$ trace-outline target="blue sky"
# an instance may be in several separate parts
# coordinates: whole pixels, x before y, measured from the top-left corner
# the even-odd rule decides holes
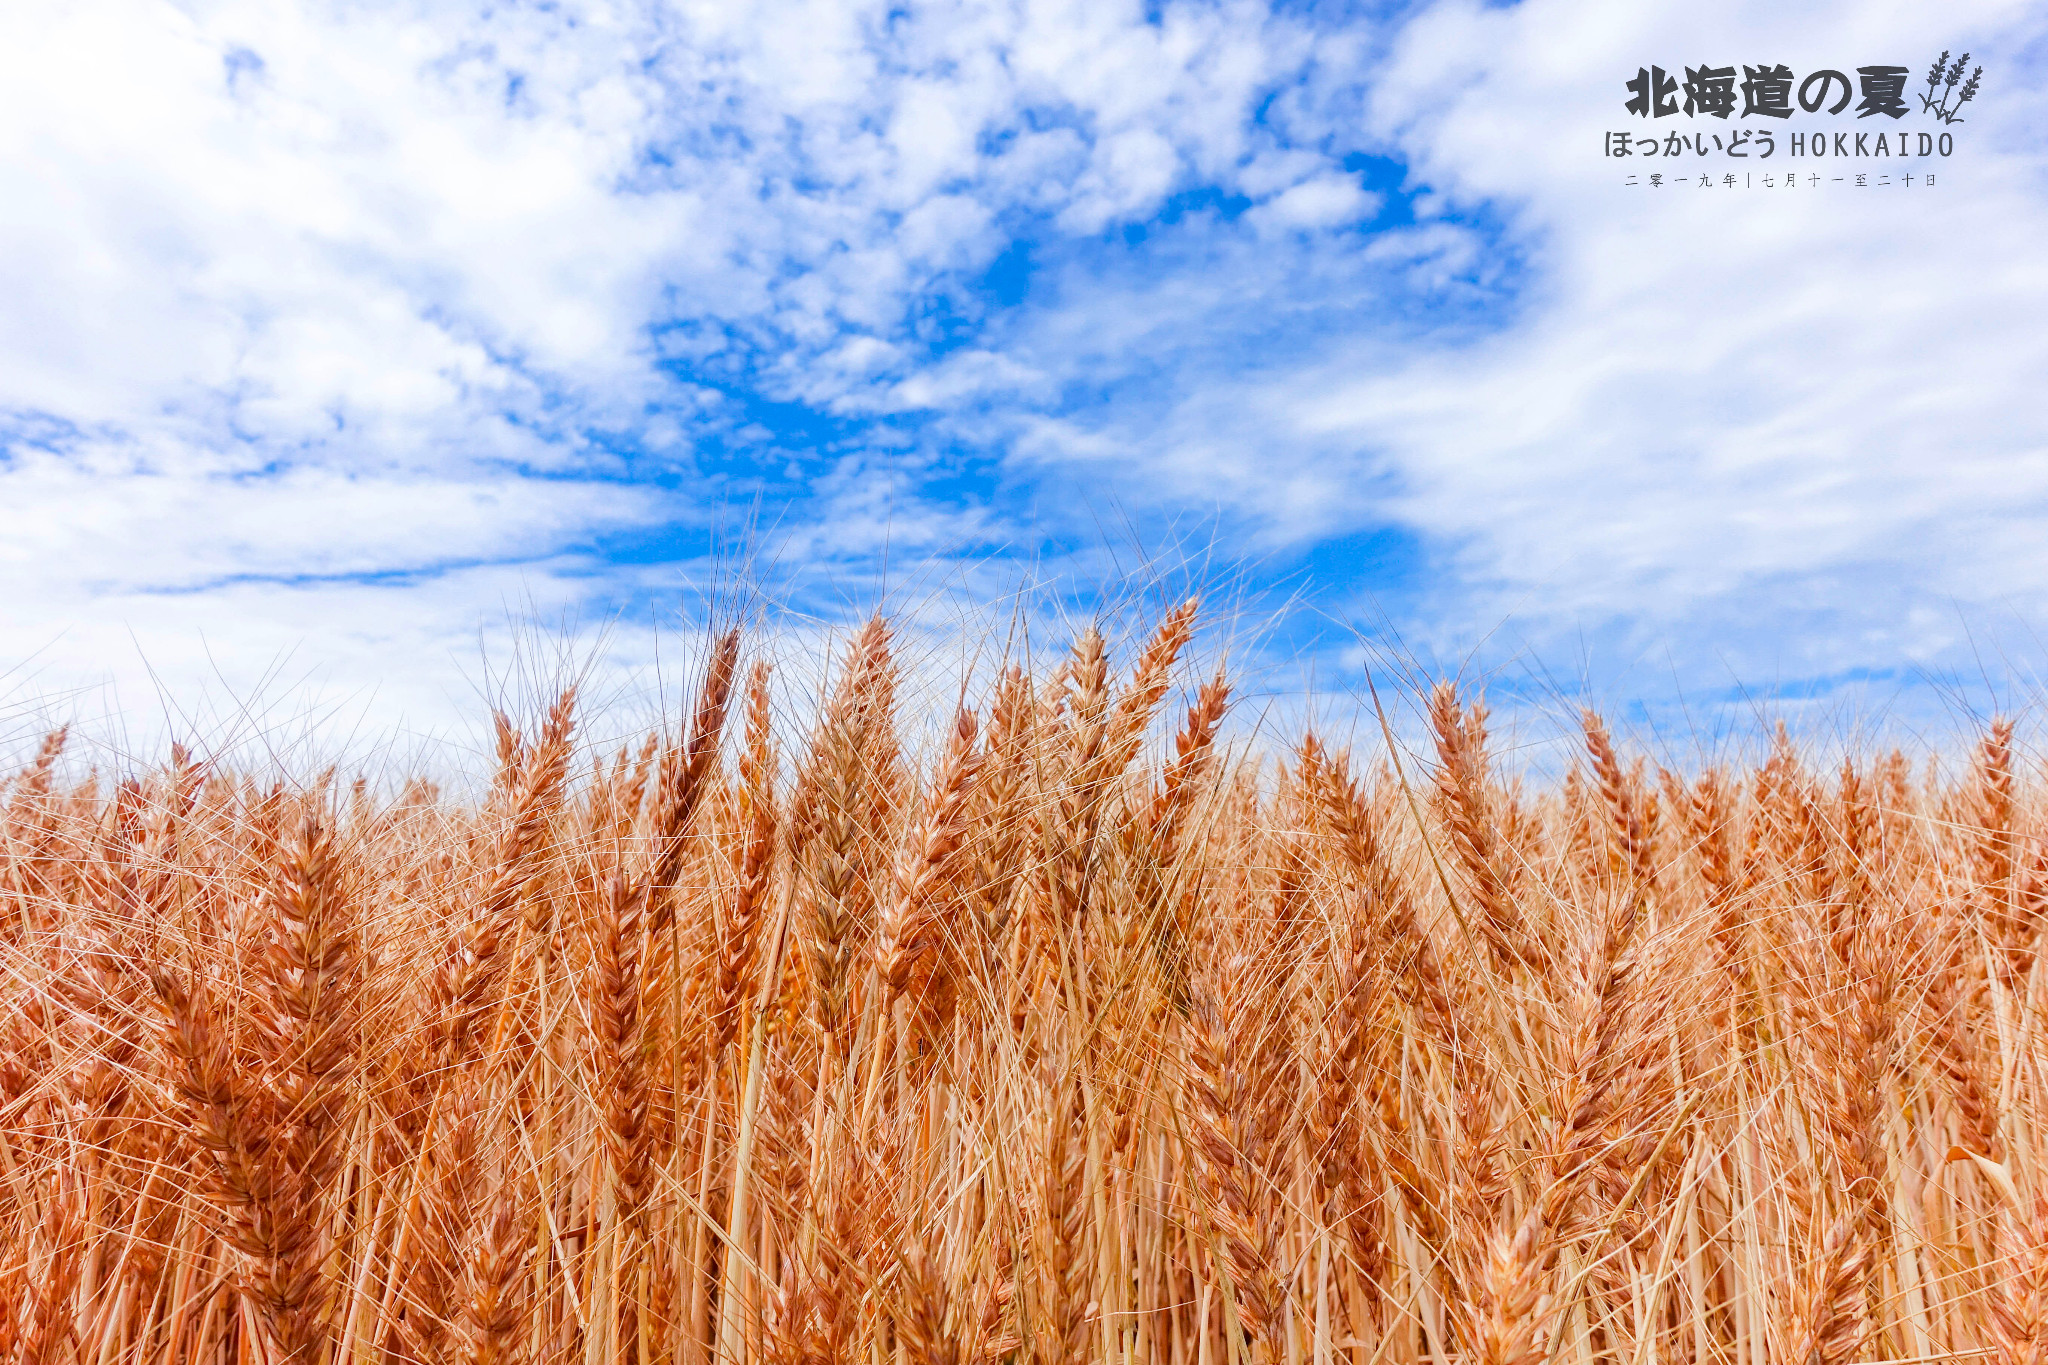
[[[2048,187],[2041,137],[2048,15],[2026,3],[1749,5],[1479,4],[487,4],[24,0],[0,19],[0,298],[0,641],[18,696],[139,695],[305,679],[389,722],[429,728],[469,704],[477,651],[517,614],[613,620],[604,665],[631,677],[734,544],[752,544],[765,593],[823,624],[886,602],[909,611],[1081,607],[1146,561],[1276,617],[1237,648],[1272,691],[1347,687],[1372,649],[1487,674],[1503,696],[1584,693],[1649,717],[1740,709],[1777,694],[1918,713],[2029,686],[2047,597]],[[1931,60],[1940,49],[1972,51],[1986,78],[1934,187],[1650,190],[1601,153],[1637,66],[1785,62],[1797,70]],[[1787,130],[1889,125],[1813,115]]]

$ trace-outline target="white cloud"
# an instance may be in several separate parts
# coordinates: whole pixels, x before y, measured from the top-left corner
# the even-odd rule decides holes
[[[1255,545],[1298,546],[1339,533],[1384,528],[1419,540],[1426,584],[1401,590],[1413,636],[1457,653],[1506,620],[1546,658],[1596,633],[1624,656],[1650,649],[1697,677],[1792,667],[1814,675],[1968,658],[1959,623],[2048,610],[2048,563],[2035,549],[2048,511],[2048,339],[2037,323],[2048,307],[2048,160],[2031,119],[2042,75],[2019,59],[2048,35],[2037,9],[1995,1],[1919,13],[1845,5],[1693,11],[1536,0],[1507,8],[1454,0],[1420,11],[1364,83],[1375,149],[1409,164],[1417,223],[1375,233],[1363,249],[1257,252],[1214,230],[1193,249],[1202,271],[1076,280],[1066,316],[1040,319],[1021,344],[1034,363],[1075,352],[1074,373],[1107,357],[1144,355],[1173,378],[1117,407],[1019,423],[1018,450],[1050,466],[1124,463],[1126,499],[1227,509]],[[1784,135],[1773,163],[1777,190],[1624,188],[1621,173],[1661,167],[1602,159],[1602,132],[1628,125],[1621,82],[1640,65],[1784,60],[1798,69],[1897,60],[1922,68],[1941,47],[1976,49],[1987,84],[1930,192],[1923,163],[1859,163],[1846,171],[1894,171],[1890,187],[1783,186]],[[1240,298],[1309,317],[1305,345],[1246,347]],[[1320,270],[1349,259],[1319,297]],[[1246,215],[1275,214],[1293,190]],[[1336,88],[1306,99],[1343,107]],[[1357,583],[1385,603],[1386,583]]]
[[[1751,628],[1699,644],[1753,657],[1803,603],[1800,581],[1840,585],[1834,626],[1806,620],[1818,670],[1895,663],[1905,603],[1950,600],[1982,611],[2013,595],[2048,606],[2048,572],[2037,554],[2017,552],[2048,514],[2048,419],[2028,397],[2048,378],[2048,341],[2035,322],[2048,304],[2048,265],[2029,244],[2048,236],[2040,144],[2026,130],[2040,75],[2012,59],[2041,36],[2039,12],[1999,2],[1884,15],[1852,6],[1717,11],[1711,20],[1540,3],[1500,11],[1446,4],[1407,34],[1373,104],[1380,126],[1401,137],[1420,173],[1467,202],[1505,203],[1523,227],[1539,277],[1526,316],[1488,341],[1348,379],[1304,375],[1279,402],[1325,439],[1341,435],[1398,473],[1405,490],[1393,507],[1404,522],[1457,545],[1484,612],[1512,600],[1544,630],[1621,617],[1667,644],[1695,619],[1744,611]],[[1826,175],[1892,171],[1890,186],[1782,185],[1787,157],[1738,169],[1754,176],[1776,169],[1777,190],[1623,188],[1618,166],[1598,155],[1602,130],[1629,122],[1619,108],[1620,78],[1661,55],[1672,65],[1780,54],[1797,69],[1895,59],[1922,68],[1939,48],[1975,45],[1998,71],[1999,93],[1974,115],[1952,164],[1801,164]],[[1941,183],[1904,188],[1901,175],[1933,169]]]
[[[1152,207],[1195,168],[1235,165],[1260,86],[1301,42],[1251,6],[1172,12],[1155,28],[1135,4],[938,9],[892,18],[878,5],[431,7],[32,0],[11,10],[0,76],[0,282],[14,303],[0,327],[0,405],[81,421],[147,424],[170,402],[213,401],[262,438],[316,443],[338,417],[394,448],[451,415],[467,423],[509,408],[528,418],[565,396],[592,419],[628,414],[664,388],[645,345],[645,327],[670,315],[775,331],[813,355],[831,347],[846,321],[892,331],[937,273],[972,268],[1002,247],[992,221],[1002,211],[1066,212],[1083,232]]]
[[[953,402],[1031,382],[1031,368],[974,348],[927,372],[911,358],[920,302],[939,281],[978,269],[1003,247],[1002,215],[1075,213],[1078,231],[1149,212],[1189,175],[1238,163],[1259,87],[1303,52],[1303,39],[1253,5],[1176,10],[1155,26],[1137,3],[938,7],[903,15],[882,4],[344,4],[334,0],[23,0],[0,18],[0,402],[0,492],[15,583],[6,647],[26,650],[70,620],[78,642],[147,618],[156,632],[212,620],[242,654],[314,639],[347,653],[360,647],[292,607],[336,575],[428,575],[411,586],[318,589],[445,635],[478,564],[567,573],[560,551],[610,529],[646,527],[721,496],[713,482],[672,495],[631,481],[594,432],[620,432],[689,480],[698,422],[733,428],[737,406],[663,371],[663,362],[751,367],[766,396],[869,406]],[[920,508],[900,477],[817,486],[818,552],[978,535],[976,518]],[[570,592],[603,594],[631,577],[579,562]]]
[[[1258,231],[1271,231],[1324,229],[1354,222],[1371,214],[1378,204],[1378,196],[1368,194],[1354,181],[1343,177],[1325,175],[1296,184],[1256,207],[1247,216]]]
[[[956,351],[939,364],[922,369],[895,385],[889,394],[894,406],[910,409],[934,409],[947,407],[966,399],[1021,392],[1045,391],[1045,375],[1004,355],[980,349]]]
[[[1018,508],[919,498],[950,442],[1005,461],[1007,479],[1050,478],[1047,525],[1066,531],[1099,505],[1223,514],[1253,552],[1384,527],[1419,539],[1432,572],[1423,630],[1466,639],[1510,610],[1547,641],[1587,624],[1739,658],[1796,618],[1803,666],[1820,672],[1957,650],[1945,602],[2048,604],[2035,538],[2048,505],[2048,427],[2029,397],[2048,381],[2043,155],[2026,111],[2039,104],[2040,16],[2015,0],[1979,0],[1926,12],[1853,6],[1660,7],[1441,0],[1401,20],[1325,22],[1258,4],[984,3],[522,4],[216,0],[21,0],[0,21],[0,519],[13,595],[4,641],[27,650],[63,627],[95,649],[136,621],[220,638],[251,658],[301,639],[347,654],[458,639],[514,572],[562,601],[639,593],[639,573],[576,555],[601,535],[715,521],[731,488],[777,475],[708,460],[750,420],[746,399],[799,400],[841,421],[899,421],[790,465],[792,554],[843,566],[867,554],[1032,540]],[[1918,198],[1625,191],[1598,149],[1625,74],[1644,62],[1912,60],[1970,44],[1990,68],[1942,190]],[[974,293],[974,278],[1018,235],[1035,240],[1032,300],[1007,315]],[[1409,166],[1404,192],[1344,168],[1361,151]],[[317,596],[391,634],[303,625]]]

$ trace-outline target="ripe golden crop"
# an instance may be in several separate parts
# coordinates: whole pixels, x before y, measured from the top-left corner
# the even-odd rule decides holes
[[[877,619],[854,636],[818,714],[777,723],[774,678],[731,634],[715,641],[688,716],[635,749],[580,754],[573,692],[525,731],[500,718],[497,782],[475,803],[415,783],[387,800],[333,781],[265,786],[186,754],[118,786],[60,781],[62,734],[6,790],[0,875],[0,1362],[249,1362],[1047,1362],[1817,1365],[1956,1357],[2048,1361],[2048,1215],[2038,942],[2048,908],[2048,816],[1996,723],[1956,781],[1916,783],[1896,753],[1818,771],[1783,736],[1760,768],[1677,775],[1624,759],[1588,713],[1579,767],[1539,791],[1497,773],[1481,708],[1441,686],[1427,702],[1434,754],[1340,753],[1307,732],[1256,762],[1223,746],[1230,688],[1220,676],[1168,714],[1193,607],[1171,613],[1124,667],[1091,630],[1050,670],[1006,669],[918,755],[904,752],[890,629]]]

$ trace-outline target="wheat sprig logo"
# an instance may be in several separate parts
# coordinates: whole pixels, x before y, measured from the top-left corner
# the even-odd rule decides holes
[[[1982,65],[1976,67],[1958,92],[1957,87],[1970,56],[1967,51],[1950,63],[1948,50],[1944,50],[1929,71],[1927,93],[1920,95],[1923,111],[1932,113],[1947,125],[1964,121],[1960,116],[1961,106],[1973,99],[1978,89],[1983,71]]]

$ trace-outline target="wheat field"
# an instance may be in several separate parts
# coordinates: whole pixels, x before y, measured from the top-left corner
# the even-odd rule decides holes
[[[76,770],[59,731],[6,789],[0,893],[0,1360],[34,1365],[519,1362],[868,1365],[1123,1362],[1397,1365],[1842,1365],[1850,1360],[2048,1362],[2048,1191],[2038,939],[2048,908],[2048,812],[1997,721],[1950,779],[1876,752],[1824,767],[1780,735],[1762,764],[1675,774],[1624,756],[1591,712],[1561,781],[1524,784],[1489,749],[1484,706],[1446,684],[1420,699],[1432,736],[1422,753],[1307,734],[1228,746],[1229,680],[1185,676],[1192,603],[1115,658],[1092,628],[1049,664],[1005,669],[965,704],[902,714],[891,627],[877,618],[848,639],[813,715],[735,632],[714,639],[686,713],[638,746],[591,753],[572,689],[523,724],[499,716],[496,782],[474,801],[417,781],[386,797],[331,771],[292,785],[242,775],[178,748],[155,770],[107,778]]]

